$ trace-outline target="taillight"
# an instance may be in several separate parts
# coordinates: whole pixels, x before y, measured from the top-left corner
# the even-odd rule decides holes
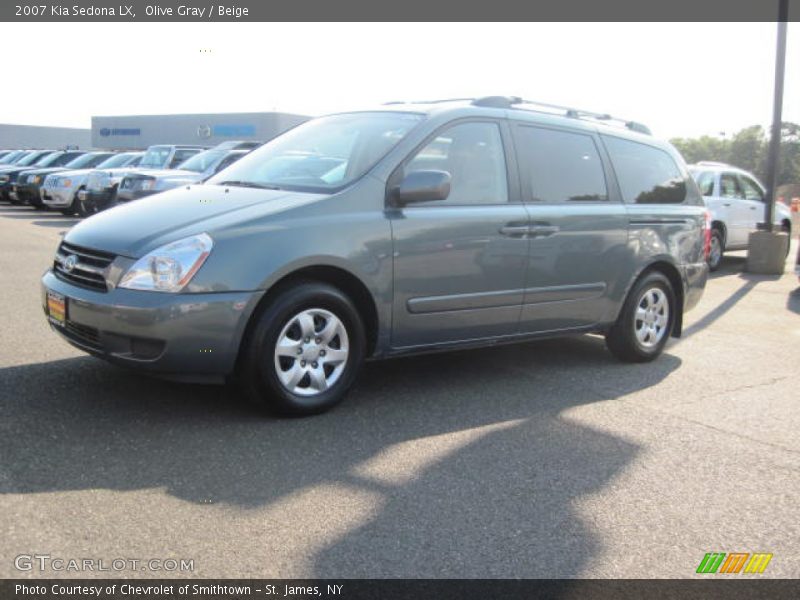
[[[704,257],[706,260],[709,258],[711,246],[711,226],[712,220],[710,211],[706,211],[704,215],[703,229],[704,247]]]

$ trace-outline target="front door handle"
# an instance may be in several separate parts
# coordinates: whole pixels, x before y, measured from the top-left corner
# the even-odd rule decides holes
[[[757,207],[753,206],[752,207],[751,205],[750,210],[757,210]]]
[[[531,237],[544,237],[552,235],[558,232],[561,229],[557,226],[551,225],[534,225],[529,228],[529,230]]]
[[[510,237],[522,237],[526,236],[529,232],[529,226],[525,225],[507,225],[500,228],[499,232],[503,235]]]

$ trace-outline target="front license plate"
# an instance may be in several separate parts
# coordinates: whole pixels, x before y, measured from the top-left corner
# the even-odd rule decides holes
[[[47,299],[48,317],[51,322],[61,327],[65,326],[67,310],[67,301],[65,296],[48,290],[47,295]]]

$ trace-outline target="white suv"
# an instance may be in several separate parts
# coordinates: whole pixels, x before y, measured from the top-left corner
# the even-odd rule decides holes
[[[728,250],[742,250],[748,247],[749,234],[757,229],[758,223],[764,222],[766,193],[764,187],[755,176],[748,172],[724,163],[703,161],[688,167],[700,189],[707,207],[711,213],[712,223],[711,247],[708,257],[708,264],[712,271],[718,269],[724,252]],[[775,207],[774,224],[791,235],[791,210],[785,205],[777,201]]]

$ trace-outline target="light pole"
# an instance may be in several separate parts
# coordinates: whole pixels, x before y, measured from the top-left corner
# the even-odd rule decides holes
[[[782,112],[785,64],[788,11],[788,0],[779,0],[778,31],[776,61],[772,129],[767,161],[767,188],[768,196],[765,208],[765,226],[767,231],[773,232],[777,182],[777,173],[779,166],[779,161],[782,121]]]
[[[764,211],[765,221],[758,231],[752,232],[749,237],[747,264],[747,270],[754,273],[771,274],[783,274],[789,240],[787,233],[774,231],[774,221],[778,166],[781,136],[783,94],[788,13],[789,0],[778,0],[778,26],[772,130],[767,160],[767,196]]]

